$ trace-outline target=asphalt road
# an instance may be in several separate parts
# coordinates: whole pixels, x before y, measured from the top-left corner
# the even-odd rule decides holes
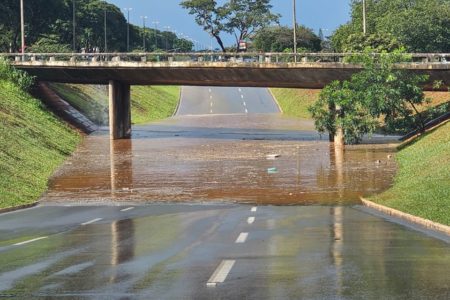
[[[104,207],[42,207],[2,215],[0,219],[0,297],[23,299],[43,297],[65,297],[74,299],[449,299],[450,253],[448,243],[384,220],[352,207],[287,207],[231,205],[167,205]]]
[[[200,115],[223,114],[244,114],[267,113],[279,113],[280,111],[268,89],[260,88],[203,87],[183,87],[181,100],[177,115]]]

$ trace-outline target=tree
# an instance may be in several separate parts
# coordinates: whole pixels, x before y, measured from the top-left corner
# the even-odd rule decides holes
[[[245,40],[255,32],[273,23],[278,23],[279,15],[271,13],[272,4],[270,6],[270,0],[230,0],[224,7],[226,14],[226,19],[225,30],[229,33],[234,34],[236,41],[237,52],[239,49],[239,43],[241,40]]]
[[[270,0],[231,0],[221,6],[214,0],[185,0],[180,5],[184,8],[189,10],[189,14],[195,15],[195,19],[198,25],[202,26],[204,30],[216,39],[223,52],[227,52],[220,37],[221,32],[226,32],[235,35],[237,50],[240,40],[246,39],[256,31],[261,29],[275,22],[278,22],[279,16],[271,13],[271,9]]]
[[[400,44],[405,46],[408,52],[450,52],[450,15],[450,0],[366,0],[367,10],[367,25],[368,35],[377,33],[383,36],[392,35]],[[338,28],[333,35],[332,40],[332,44],[335,51],[341,52],[348,47],[347,42],[348,37],[353,34],[358,34],[362,32],[362,5],[360,0],[354,0],[351,5],[352,11],[352,18],[350,22]]]
[[[293,52],[293,29],[283,26],[271,26],[259,30],[252,38],[254,47],[257,51],[270,52],[284,52],[287,48],[291,52]],[[321,39],[310,29],[302,26],[298,26],[297,39],[297,45],[298,49],[304,49],[305,51],[316,52],[321,50]]]
[[[371,48],[375,52],[381,52],[385,51],[390,52],[400,49],[403,47],[393,35],[387,33],[375,34],[371,34],[365,35],[362,33],[355,33],[349,35],[345,42],[343,48],[343,52],[348,53],[363,52],[367,48]]]
[[[408,71],[395,68],[395,64],[407,59],[400,50],[390,54],[384,52],[376,56],[372,56],[373,49],[366,49],[366,54],[352,58],[352,62],[364,65],[364,70],[352,76],[351,80],[340,82],[336,81],[324,88],[320,95],[319,99],[310,109],[314,119],[317,130],[321,132],[328,131],[333,137],[339,130],[343,131],[345,143],[350,144],[359,143],[364,135],[373,133],[380,124],[378,120],[383,119],[387,127],[392,129],[397,126],[396,119],[401,118],[411,118],[412,114],[418,112],[416,106],[425,103],[425,98],[421,86],[429,77],[416,75]],[[424,130],[423,121],[420,126]]]
[[[221,48],[223,52],[226,52],[224,45],[221,39],[220,34],[225,28],[223,21],[226,17],[227,13],[223,7],[218,6],[216,0],[188,0],[180,3],[182,7],[189,10],[189,14],[195,15],[195,19],[198,25],[203,27],[204,31],[208,32],[211,36],[215,38]]]

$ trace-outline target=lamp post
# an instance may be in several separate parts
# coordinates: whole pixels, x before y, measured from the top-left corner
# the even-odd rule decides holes
[[[104,10],[104,53],[107,53],[107,8],[105,5]]]
[[[171,27],[170,26],[166,26],[164,27],[166,31],[165,38],[165,50],[168,51],[168,34],[170,31]]]
[[[20,0],[21,18],[21,53],[24,54],[25,52],[25,37],[24,20],[24,5],[23,0]]]
[[[146,43],[145,43],[146,29],[145,22],[148,17],[146,16],[141,16],[141,18],[143,21],[143,49],[145,53],[146,51]]]
[[[127,11],[127,52],[129,52],[130,34],[129,35],[130,16],[130,11],[133,9],[131,8],[124,8],[125,11]]]
[[[297,27],[296,10],[296,0],[293,0],[293,34],[294,52],[294,61],[296,64],[297,60]]]
[[[154,25],[155,29],[155,50],[158,49],[158,40],[157,36],[158,24],[161,22],[157,21],[153,21],[152,24]]]
[[[366,1],[364,0],[362,1],[363,11],[363,32],[365,36],[367,32],[366,17]]]
[[[73,15],[73,47],[73,52],[76,52],[76,7],[75,0],[72,1]]]

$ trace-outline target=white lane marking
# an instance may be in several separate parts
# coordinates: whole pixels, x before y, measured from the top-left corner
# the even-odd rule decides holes
[[[209,93],[213,92],[212,91],[210,87],[208,90],[209,90]]]
[[[257,207],[252,207],[251,210],[251,212],[256,212],[257,211]]]
[[[21,242],[14,244],[14,246],[19,246],[31,243],[37,241],[48,238],[46,235],[45,237],[41,237],[33,239],[27,241]]]
[[[242,89],[240,88],[238,88],[239,92],[242,92]]]
[[[211,115],[213,112],[212,108],[210,111]]]
[[[83,226],[91,224],[99,221],[103,219],[101,218],[97,218],[92,220],[91,220],[87,222],[80,224]]]
[[[245,113],[247,114],[248,113],[248,109],[245,109]]]
[[[213,107],[213,102],[211,102],[210,105],[210,107]]]
[[[213,98],[211,94],[210,97],[211,100]]]
[[[249,233],[245,232],[244,232],[240,234],[236,240],[235,243],[245,243],[248,237]]]
[[[129,211],[134,209],[134,207],[127,207],[129,208],[125,208],[119,211],[124,212]]]
[[[243,105],[246,106],[246,102],[244,100]]]
[[[208,281],[207,284],[208,287],[215,287],[217,283],[223,283],[226,279],[236,261],[234,260],[223,260],[212,275]]]
[[[244,95],[241,95],[241,99],[244,99]]]
[[[247,223],[250,224],[254,223],[255,219],[255,217],[250,217],[247,219]]]

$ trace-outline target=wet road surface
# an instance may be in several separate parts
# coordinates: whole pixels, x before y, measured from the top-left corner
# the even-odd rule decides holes
[[[232,205],[153,205],[144,206],[102,207],[42,207],[1,215],[0,223],[0,296],[21,299],[31,299],[35,297],[65,297],[73,299],[449,299],[450,255],[449,241],[439,240],[363,212],[357,207],[298,206],[288,207]]]
[[[390,186],[396,169],[392,139],[375,136],[369,144],[336,149],[314,131],[311,121],[286,118],[279,114],[258,114],[250,112],[259,103],[275,112],[277,108],[267,91],[253,90],[255,101],[243,100],[239,93],[247,95],[248,89],[190,90],[191,96],[182,101],[177,116],[157,123],[133,127],[133,139],[110,142],[107,128],[88,137],[51,180],[49,190],[42,198],[40,207],[19,212],[0,215],[0,297],[21,299],[44,298],[95,299],[449,299],[450,240],[407,228],[371,214],[359,207],[359,196],[380,192]],[[223,104],[213,103],[217,110],[212,112],[208,94]],[[198,101],[198,94],[207,95],[205,102]],[[198,107],[189,111],[190,105]]]

